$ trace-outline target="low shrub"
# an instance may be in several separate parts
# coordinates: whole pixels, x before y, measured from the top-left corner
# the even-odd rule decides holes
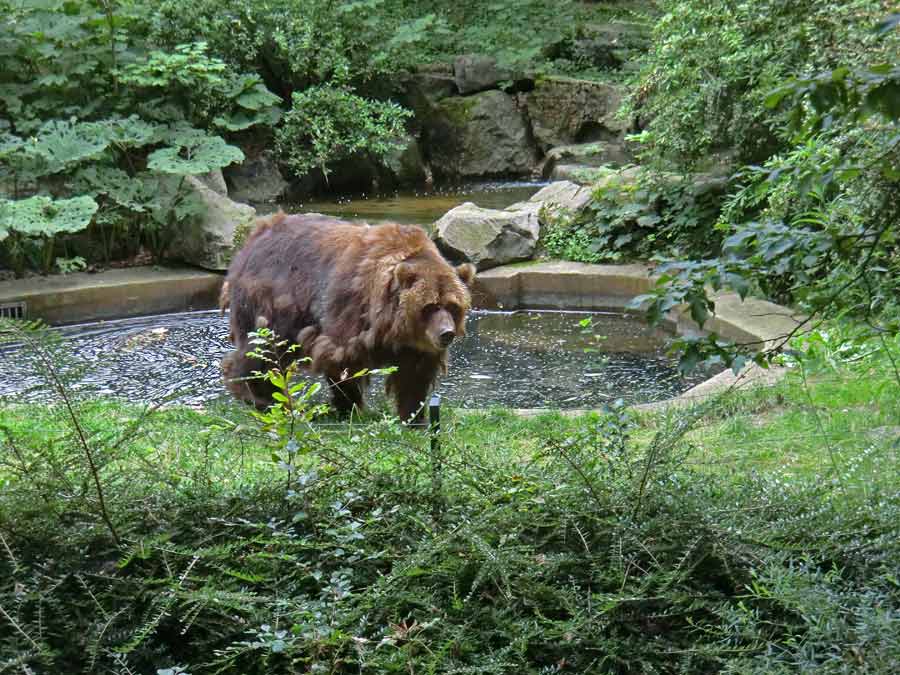
[[[680,176],[631,168],[608,174],[595,183],[591,202],[584,210],[575,215],[564,213],[550,217],[541,241],[546,251],[552,257],[590,263],[656,259],[694,254],[716,255],[720,250],[722,235],[710,226],[717,221],[727,180],[705,176]]]

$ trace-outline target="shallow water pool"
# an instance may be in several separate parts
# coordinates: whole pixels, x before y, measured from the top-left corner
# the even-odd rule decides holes
[[[596,408],[621,398],[625,403],[641,403],[671,398],[711,375],[704,371],[685,378],[678,374],[674,361],[664,353],[671,335],[660,329],[647,327],[640,319],[614,314],[532,311],[510,313],[475,311],[469,317],[466,336],[452,345],[449,373],[438,382],[437,390],[448,404],[462,407],[559,408]],[[59,329],[74,360],[87,367],[77,386],[97,394],[137,401],[165,400],[197,406],[228,398],[221,381],[219,361],[229,349],[227,318],[213,311],[162,315],[78,325]],[[15,401],[38,400],[47,396],[46,389],[34,366],[17,350],[8,347],[1,353],[6,377],[0,383],[0,397]],[[383,404],[382,384],[376,381],[368,390],[375,406]],[[586,331],[578,322],[590,315],[593,327]]]

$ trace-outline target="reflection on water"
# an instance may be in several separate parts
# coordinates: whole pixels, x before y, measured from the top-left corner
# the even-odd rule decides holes
[[[562,408],[595,408],[619,398],[630,404],[671,398],[711,374],[699,373],[688,379],[679,376],[672,360],[663,354],[668,335],[659,329],[651,329],[637,319],[608,314],[592,314],[594,328],[586,333],[578,324],[586,313],[548,312],[499,313],[478,311],[469,316],[467,336],[457,341],[451,350],[450,373],[439,381],[437,389],[451,404],[463,407]],[[171,400],[193,406],[228,397],[222,386],[218,362],[229,349],[227,319],[216,312],[193,312],[95,323],[59,329],[71,347],[72,356],[89,368],[80,385],[96,394],[119,397],[131,401]],[[9,347],[0,353],[5,375],[0,384],[0,397],[17,401],[41,399],[45,391],[34,366]],[[369,389],[374,399],[384,401],[379,382]]]
[[[410,224],[417,224],[427,227],[453,208],[469,200],[485,208],[502,209],[516,202],[527,200],[546,183],[524,182],[497,182],[493,183],[476,183],[438,189],[428,192],[399,192],[387,195],[353,196],[308,201],[301,203],[286,203],[272,206],[273,210],[279,207],[290,213],[316,212],[343,218],[363,220],[369,222],[389,221]]]

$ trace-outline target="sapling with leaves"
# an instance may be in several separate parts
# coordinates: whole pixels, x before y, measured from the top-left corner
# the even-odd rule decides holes
[[[248,341],[252,348],[246,355],[260,362],[260,369],[252,374],[250,378],[270,386],[273,404],[263,411],[257,410],[252,413],[261,424],[263,429],[275,443],[272,460],[286,471],[288,486],[292,481],[297,453],[308,454],[319,434],[311,422],[327,412],[327,404],[312,401],[321,388],[321,383],[298,378],[299,369],[308,358],[299,358],[296,353],[301,349],[300,345],[281,339],[269,328],[262,327],[248,335]]]
[[[259,361],[260,369],[251,373],[250,379],[270,389],[273,403],[264,410],[256,410],[251,412],[276,445],[271,459],[287,472],[287,481],[289,486],[296,471],[296,462],[298,455],[308,455],[321,444],[321,436],[313,422],[329,412],[329,405],[315,400],[322,388],[321,382],[310,380],[302,375],[302,369],[311,359],[300,356],[302,346],[282,338],[269,328],[261,327],[247,335],[252,349],[247,352],[248,357]],[[378,369],[364,369],[354,373],[346,373],[343,380],[331,384],[334,388],[349,380],[363,378],[373,374],[390,374],[396,371],[395,366]]]

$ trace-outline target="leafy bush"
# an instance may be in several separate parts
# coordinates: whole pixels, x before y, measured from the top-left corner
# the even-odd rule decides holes
[[[773,0],[739,3],[718,0],[700,5],[688,0],[662,0],[659,4],[662,14],[653,29],[652,46],[630,98],[630,110],[644,119],[647,127],[643,136],[647,158],[693,167],[715,150],[734,151],[738,163],[762,161],[786,146],[783,115],[773,115],[764,103],[772,91],[790,77],[801,77],[842,64],[854,66],[891,57],[891,43],[878,43],[870,28],[883,18],[886,4],[878,0],[854,0],[838,3],[821,0],[800,0],[788,3]]]
[[[610,15],[609,7],[589,7],[571,0],[548,2],[541,0],[501,0],[487,3],[476,0],[458,0],[454,2],[424,2],[420,0],[404,0],[404,11],[409,14],[432,17],[427,41],[420,41],[415,46],[418,61],[445,60],[459,54],[474,53],[493,55],[501,65],[534,73],[560,73],[609,77],[607,72],[598,72],[595,62],[580,50],[584,44],[583,39],[589,32],[590,24],[602,21]],[[627,9],[617,8],[611,12],[617,19],[629,13]]]
[[[274,0],[263,5],[235,0],[193,2],[188,6],[173,0],[167,0],[154,7],[150,17],[152,43],[171,48],[177,44],[205,41],[213,52],[241,69],[259,72],[276,91],[291,91],[331,83],[362,83],[412,63],[409,47],[424,38],[427,26],[404,20],[403,3],[395,0],[347,0],[324,4],[315,0]]]
[[[843,66],[815,76],[793,80],[774,91],[767,102],[773,108],[785,102],[796,147],[788,154],[773,157],[762,167],[749,166],[743,171],[744,187],[731,198],[724,213],[730,222],[720,226],[729,234],[724,243],[724,255],[716,259],[668,263],[654,292],[637,300],[649,303],[653,316],[692,297],[692,305],[714,308],[706,290],[709,283],[715,290],[727,285],[744,294],[753,286],[779,300],[797,302],[809,315],[791,334],[796,334],[828,314],[850,313],[872,325],[874,333],[897,334],[898,250],[900,233],[896,216],[900,207],[900,64],[887,63],[856,67]],[[714,337],[681,342],[694,360],[708,354],[731,359],[737,352]],[[784,335],[759,360],[770,360],[792,335]],[[890,32],[897,22],[886,21],[881,33],[884,40],[897,39]]]
[[[19,276],[24,272],[24,253],[28,244],[36,240],[41,249],[41,269],[47,274],[54,262],[54,240],[60,234],[77,232],[87,228],[98,206],[90,196],[83,196],[65,200],[53,200],[47,197],[36,196],[23,200],[0,200],[0,242],[9,239],[6,245],[13,263],[13,268]]]
[[[563,214],[551,218],[542,239],[546,252],[555,257],[584,262],[612,262],[624,260],[653,259],[699,253],[716,254],[719,250],[722,235],[710,230],[710,225],[716,222],[725,181],[706,177],[701,179],[627,169],[603,177],[595,185],[591,202],[578,215]]]
[[[193,125],[206,128],[216,127],[224,131],[240,131],[256,125],[273,126],[280,117],[280,98],[268,91],[258,75],[238,73],[231,70],[223,60],[207,55],[207,46],[204,42],[175,45],[171,53],[154,50],[124,67],[118,80],[135,88],[131,95],[141,99],[139,105],[143,114],[160,121],[169,122],[182,116]],[[171,110],[172,101],[182,102],[183,110]]]
[[[297,175],[307,174],[311,169],[318,168],[327,176],[330,163],[365,153],[381,158],[402,147],[404,134],[403,121],[412,114],[394,103],[365,99],[341,87],[320,86],[293,93],[291,110],[285,115],[284,124],[276,131],[276,147]]]

